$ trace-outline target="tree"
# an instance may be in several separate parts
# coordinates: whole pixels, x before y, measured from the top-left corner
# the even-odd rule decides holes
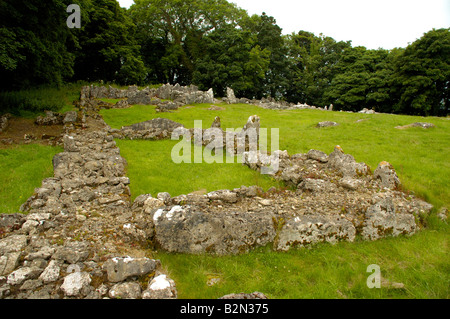
[[[407,47],[403,54],[396,59],[394,77],[395,95],[398,101],[395,105],[393,110],[398,113],[409,114],[432,115],[448,115],[450,106],[449,102],[450,90],[449,92],[450,78],[450,29],[433,29],[418,40]]]
[[[58,85],[73,75],[73,54],[66,49],[74,39],[66,25],[67,14],[66,9],[69,1],[63,0],[50,0],[46,1],[32,0],[2,0],[0,4],[0,33],[2,40],[2,44],[0,48],[0,74],[2,89],[17,89],[44,84],[51,84]]]
[[[201,58],[203,52],[199,49],[203,37],[212,32],[228,25],[236,26],[246,12],[225,0],[136,0],[134,5],[130,8],[130,14],[137,26],[140,40],[148,44],[153,43],[164,43],[165,53],[158,56],[161,61],[160,65],[165,71],[156,70],[159,74],[157,78],[164,74],[170,83],[190,84],[194,72],[197,59]],[[143,52],[144,56],[150,57],[147,53]],[[153,68],[148,63],[146,67]],[[151,58],[145,62],[151,62]]]
[[[232,87],[238,96],[252,97],[255,96],[259,84],[264,78],[270,62],[270,52],[266,49],[262,49],[256,42],[256,36],[252,35],[250,31],[237,28],[231,25],[228,25],[215,30],[204,37],[202,45],[203,57],[197,60],[196,69],[193,75],[193,83],[198,85],[202,89],[208,89],[210,86],[219,96],[224,96],[226,87]]]
[[[135,38],[135,32],[136,28],[132,21],[126,14],[126,10],[120,7],[116,0],[98,0],[86,3],[86,7],[81,29],[79,33],[79,48],[76,52],[75,69],[76,79],[95,81],[99,80],[110,81],[115,81],[121,84],[138,84],[142,83],[146,75],[146,71],[140,56],[140,47]]]
[[[270,96],[279,99],[285,97],[289,82],[287,75],[289,72],[289,61],[287,58],[287,47],[284,39],[282,35],[282,29],[276,24],[276,20],[272,17],[263,12],[261,16],[254,15],[243,20],[242,26],[245,30],[249,30],[252,34],[256,35],[256,42],[259,47],[269,53],[269,64],[264,77],[257,83],[255,83],[254,94],[257,98],[266,97]]]
[[[324,95],[325,91],[330,87],[331,82],[338,72],[337,66],[343,55],[343,51],[351,47],[350,42],[336,42],[333,38],[315,35],[309,32],[303,31],[299,31],[298,33],[289,35],[286,39],[288,48],[288,55],[291,62],[291,73],[288,73],[290,80],[290,86],[287,95],[287,99],[292,102],[302,102],[318,106],[324,106],[331,103]]]
[[[383,49],[375,50],[368,50],[364,47],[356,47],[344,50],[341,60],[336,66],[337,75],[333,79],[329,88],[325,91],[324,96],[339,109],[345,110],[358,111],[365,107],[376,108],[382,105],[386,110],[386,105],[390,105],[389,86],[389,78],[391,73],[387,67],[386,62],[389,52]]]

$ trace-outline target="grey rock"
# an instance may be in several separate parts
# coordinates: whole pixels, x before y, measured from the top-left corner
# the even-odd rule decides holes
[[[31,279],[35,279],[42,273],[42,269],[35,267],[22,267],[18,269],[9,274],[7,278],[7,283],[11,285],[18,285],[22,284],[25,280]]]
[[[336,243],[343,240],[353,242],[356,234],[356,229],[352,223],[346,219],[335,215],[325,216],[317,214],[317,215],[300,216],[286,220],[276,240],[275,244],[276,250],[286,251],[294,247],[301,247],[322,242]]]
[[[18,252],[10,252],[8,253],[4,253],[4,254],[0,256],[0,276],[4,276],[9,274],[17,267],[19,263],[19,259],[22,253]]]
[[[62,247],[57,248],[56,252],[53,254],[52,258],[58,260],[62,261],[66,261],[70,264],[74,264],[78,262],[86,260],[89,254],[89,249],[88,251],[87,243],[83,242],[68,242]]]
[[[366,240],[376,240],[384,237],[391,236],[395,237],[401,235],[401,234],[408,235],[414,234],[417,228],[413,214],[401,213],[396,213],[395,207],[392,198],[388,197],[380,200],[366,210],[362,231],[362,237]]]
[[[319,179],[305,178],[298,186],[298,188],[304,190],[304,191],[317,192],[326,192],[328,193],[335,192],[337,189],[336,185],[330,182],[330,181]]]
[[[293,165],[286,168],[282,171],[281,175],[281,179],[286,182],[286,183],[295,187],[299,186],[298,185],[302,180],[302,178],[301,167],[297,165]]]
[[[127,282],[123,283],[115,284],[109,291],[109,297],[115,299],[137,299],[141,298],[141,292],[142,290],[140,284],[136,282]]]
[[[25,281],[20,288],[20,290],[35,290],[40,287],[43,286],[43,282],[39,279],[31,279]]]
[[[104,266],[106,269],[109,282],[120,282],[130,277],[146,275],[155,271],[158,265],[158,262],[154,260],[146,258],[134,258],[128,257],[124,258],[120,257],[115,257],[107,261]]]
[[[85,296],[92,290],[90,286],[91,280],[89,273],[85,272],[74,272],[64,277],[64,281],[60,288],[64,292],[65,296],[72,297],[81,297]]]
[[[60,273],[60,267],[59,263],[55,260],[51,260],[40,276],[39,279],[41,279],[43,283],[47,284],[58,280]]]
[[[28,254],[25,258],[26,260],[43,259],[47,259],[52,256],[56,249],[52,247],[47,246],[43,246],[39,251]]]
[[[211,212],[206,213],[187,206],[187,207],[176,206],[171,208],[162,208],[155,211],[153,215],[153,219],[155,224],[155,241],[158,246],[167,251],[172,252],[189,253],[198,254],[207,252],[221,255],[230,254],[236,254],[246,252],[255,247],[263,246],[272,241],[275,236],[275,232],[273,226],[272,215],[267,213],[253,213],[232,211],[234,212],[223,211],[219,214],[214,214]]]
[[[348,177],[344,177],[339,181],[339,185],[345,188],[346,189],[351,190],[353,191],[358,189],[358,187],[362,185],[362,181],[360,181],[360,180]]]
[[[317,127],[321,128],[325,127],[329,127],[338,126],[339,124],[335,122],[329,121],[325,121],[323,122],[319,122],[317,125]]]
[[[438,216],[440,220],[445,221],[443,222],[447,221],[448,217],[448,209],[446,207],[442,207],[439,211],[437,215]]]
[[[328,161],[328,155],[325,153],[321,151],[315,150],[311,150],[307,153],[307,157],[310,159],[316,160],[322,163],[327,163]]]
[[[66,112],[64,117],[63,122],[64,124],[73,123],[77,122],[77,119],[78,115],[76,111],[68,111],[70,112]]]
[[[381,180],[381,186],[385,188],[392,189],[393,189],[397,188],[399,184],[400,186],[400,181],[393,167],[390,163],[386,162],[381,162],[378,166],[376,170],[374,172],[374,178],[377,178]]]
[[[183,127],[183,125],[181,124],[168,119],[161,118],[157,118],[151,120],[131,125],[132,126],[123,127],[122,130],[125,130],[130,129],[136,131],[142,131],[156,129],[163,131],[166,131],[171,132],[175,129],[179,127]]]
[[[233,203],[237,202],[237,195],[236,193],[229,190],[222,190],[218,191],[214,191],[207,194],[207,196],[210,200],[214,201],[219,200],[223,202],[229,203]]]
[[[230,104],[234,104],[238,103],[238,101],[235,95],[234,90],[228,87],[227,87],[226,91],[227,97],[227,103]]]
[[[26,247],[28,240],[26,235],[11,235],[0,240],[0,254],[5,254],[11,252],[19,252]]]
[[[175,282],[171,279],[166,276],[167,275],[162,274],[154,278],[149,282],[148,287],[142,294],[142,299],[177,299],[177,292]]]
[[[352,155],[348,154],[345,154],[340,146],[336,146],[333,152],[329,155],[329,159],[328,164],[333,168],[339,171],[344,177],[348,177],[353,178],[362,175],[367,175],[369,171],[368,166],[364,163],[357,163]]]
[[[121,100],[119,101],[115,104],[113,108],[120,108],[118,109],[129,108],[131,106],[128,101],[129,100]]]

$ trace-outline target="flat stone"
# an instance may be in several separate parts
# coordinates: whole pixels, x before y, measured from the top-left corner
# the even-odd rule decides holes
[[[130,277],[146,275],[155,271],[158,265],[157,261],[147,258],[116,257],[108,260],[104,265],[106,269],[109,282],[120,282]]]
[[[84,296],[88,294],[90,289],[89,290],[89,285],[91,281],[90,275],[86,272],[77,272],[70,274],[64,278],[64,281],[60,288],[66,296]]]
[[[109,291],[109,297],[115,299],[137,299],[141,298],[141,292],[142,290],[140,284],[136,282],[127,282],[123,283],[120,283],[113,286]]]
[[[11,235],[0,240],[0,254],[4,254],[10,252],[18,252],[22,250],[26,247],[27,243],[27,236],[25,235]]]
[[[35,267],[22,267],[9,274],[7,278],[7,283],[11,285],[18,285],[22,284],[25,280],[31,279],[35,279],[42,273],[42,269]]]

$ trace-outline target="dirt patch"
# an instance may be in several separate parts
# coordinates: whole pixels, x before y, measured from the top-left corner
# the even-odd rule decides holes
[[[21,118],[11,117],[8,122],[8,126],[0,134],[0,149],[7,148],[17,144],[26,144],[37,143],[45,145],[50,145],[54,146],[59,144],[61,140],[63,132],[63,125],[52,125],[44,126],[36,125],[34,119]]]

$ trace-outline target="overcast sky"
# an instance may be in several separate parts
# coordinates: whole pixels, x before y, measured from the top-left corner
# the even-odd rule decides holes
[[[288,34],[302,30],[308,31],[317,35],[321,33],[338,41],[344,41],[351,40],[354,46],[362,45],[370,49],[384,48],[389,49],[396,47],[405,47],[433,28],[450,28],[450,0],[228,0],[247,10],[250,15],[265,12],[276,19],[284,34]],[[119,0],[120,5],[128,8],[134,0]]]

